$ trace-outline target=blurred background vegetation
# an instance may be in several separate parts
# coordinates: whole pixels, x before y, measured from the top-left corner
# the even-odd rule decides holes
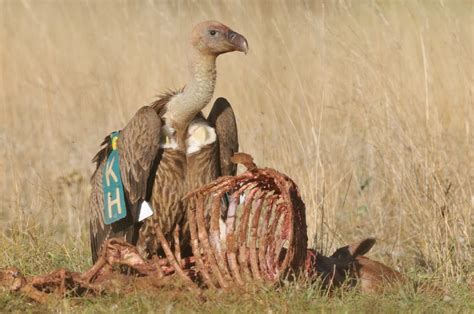
[[[89,179],[93,169],[91,159],[105,135],[124,126],[138,108],[153,101],[156,95],[169,88],[181,88],[186,79],[186,42],[192,26],[201,20],[216,19],[246,36],[250,45],[250,54],[227,54],[218,60],[218,81],[215,97],[224,96],[232,103],[237,116],[242,151],[252,154],[258,165],[276,168],[293,178],[299,186],[307,208],[307,222],[311,245],[325,252],[368,236],[379,240],[371,255],[401,271],[429,276],[443,283],[473,281],[473,188],[474,54],[473,1],[86,1],[25,1],[0,0],[0,266],[16,265],[30,273],[45,272],[62,265],[78,271],[90,265],[88,237],[88,207]]]

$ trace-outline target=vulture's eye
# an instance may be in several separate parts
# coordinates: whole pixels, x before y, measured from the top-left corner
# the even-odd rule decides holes
[[[212,36],[216,35],[217,32],[215,30],[211,30],[210,29],[209,34]]]

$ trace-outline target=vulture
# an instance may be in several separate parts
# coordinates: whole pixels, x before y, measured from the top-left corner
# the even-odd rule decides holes
[[[143,255],[149,257],[158,253],[161,248],[155,234],[155,226],[158,224],[166,238],[172,242],[177,225],[181,230],[181,238],[185,239],[185,222],[186,204],[182,199],[186,193],[223,175],[236,175],[236,166],[231,163],[230,158],[238,149],[237,125],[231,105],[223,98],[217,98],[206,120],[201,112],[208,104],[212,98],[216,82],[216,58],[222,54],[235,51],[248,52],[248,43],[245,37],[216,21],[207,21],[194,26],[189,41],[188,59],[189,63],[189,79],[184,88],[164,94],[148,106],[142,107],[121,131],[114,142],[111,135],[107,136],[92,161],[96,163],[96,169],[91,178],[92,189],[89,201],[90,213],[90,237],[93,262],[97,261],[103,242],[112,237],[119,237],[136,246]],[[119,159],[119,166],[126,208],[126,217],[109,224],[104,223],[104,196],[103,177],[108,156],[117,147]],[[153,215],[139,222],[140,207],[144,201],[149,203],[153,211]]]

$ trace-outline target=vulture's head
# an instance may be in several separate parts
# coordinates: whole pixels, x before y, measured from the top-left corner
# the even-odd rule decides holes
[[[240,51],[246,54],[248,51],[248,43],[245,37],[235,32],[228,27],[216,21],[205,21],[196,25],[193,30],[191,36],[191,43],[193,47],[203,54],[218,56],[219,54],[235,51]]]

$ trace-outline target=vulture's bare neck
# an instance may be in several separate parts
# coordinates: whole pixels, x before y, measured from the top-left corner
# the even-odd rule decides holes
[[[203,55],[193,49],[189,59],[190,77],[182,93],[177,94],[169,103],[167,107],[167,111],[165,115],[166,122],[171,124],[174,127],[178,126],[187,127],[194,118],[210,101],[213,95],[216,81],[216,57],[212,55]]]

